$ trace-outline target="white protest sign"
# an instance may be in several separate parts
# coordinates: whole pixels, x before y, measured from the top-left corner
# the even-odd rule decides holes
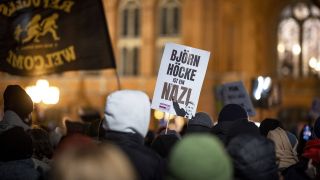
[[[153,98],[151,108],[159,110],[168,113],[192,119],[190,118],[195,115],[199,97],[202,85],[205,75],[210,55],[210,52],[186,46],[172,43],[167,43],[165,47],[160,66]]]
[[[223,84],[222,90],[223,100],[224,105],[231,104],[237,104],[242,106],[247,112],[249,116],[254,116],[256,113],[251,101],[251,100],[241,80],[237,82],[234,82]]]

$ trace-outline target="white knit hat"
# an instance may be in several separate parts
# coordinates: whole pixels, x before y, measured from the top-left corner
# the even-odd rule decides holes
[[[150,119],[150,102],[149,98],[145,93],[141,91],[131,90],[119,90],[121,91],[116,91],[112,93],[108,96],[106,100],[105,115],[105,120],[104,125],[108,127],[108,129],[121,132],[125,132],[134,133],[139,132],[144,138],[146,135],[148,130]]]

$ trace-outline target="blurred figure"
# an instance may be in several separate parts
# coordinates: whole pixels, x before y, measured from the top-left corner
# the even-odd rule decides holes
[[[279,120],[270,118],[267,118],[263,120],[260,125],[259,128],[261,135],[265,136],[266,137],[268,135],[269,131],[273,130],[279,127],[283,129],[284,129],[282,124]]]
[[[315,137],[316,138],[320,139],[320,117],[318,117],[315,122],[314,124],[314,128],[313,126],[314,129],[313,129],[314,133]]]
[[[3,94],[4,106],[4,116],[2,120],[0,122],[0,133],[1,133],[13,127],[17,126],[21,127],[25,130],[30,129],[30,126],[32,122],[31,115],[31,114],[33,110],[33,102],[25,90],[18,85],[8,85]]]
[[[229,104],[225,106],[224,106],[220,112],[218,117],[218,121],[216,125],[212,128],[212,133],[218,136],[221,141],[226,145],[227,143],[227,139],[229,131],[234,123],[239,121],[244,123],[248,123],[248,116],[246,111],[240,105],[234,104]]]
[[[191,135],[186,135],[173,149],[170,155],[169,159],[167,180],[209,180],[213,179],[218,180],[232,180],[232,165],[227,153],[225,151],[223,145],[219,142],[218,138],[214,137],[210,135],[200,134],[193,134]]]
[[[166,134],[166,130],[163,130],[155,139],[152,143],[151,146],[152,149],[156,152],[162,157],[166,159],[167,159],[172,149],[177,142],[180,141],[181,137],[180,136],[177,132],[172,130],[168,130]]]
[[[279,127],[275,129],[268,132],[267,138],[272,140],[275,144],[275,148],[277,161],[279,171],[283,171],[284,170],[290,166],[295,164],[298,162],[297,151],[296,153],[297,143],[297,139],[292,145],[286,132],[286,131]]]
[[[103,125],[107,130],[105,134],[104,141],[110,141],[118,145],[127,155],[136,169],[138,175],[138,179],[145,180],[162,179],[164,168],[164,163],[161,157],[150,149],[144,146],[144,139],[148,130],[150,118],[150,104],[149,97],[144,92],[132,90],[122,90],[111,93],[107,98],[105,112],[105,120]]]
[[[315,168],[316,170],[314,179],[320,179],[320,139],[315,139],[307,142],[304,150],[303,157],[310,159],[312,164]]]
[[[233,160],[234,170],[234,179],[241,180],[277,180],[279,179],[274,146],[273,142],[260,135],[257,136],[253,135],[247,134],[245,135],[241,135],[236,137],[232,139],[228,145],[228,151]]]
[[[52,173],[52,180],[113,180],[135,180],[136,178],[135,173],[129,161],[125,155],[115,146],[111,144],[107,144],[103,146],[88,146],[80,148],[79,147],[75,147],[68,149],[60,154],[55,160]]]
[[[32,140],[30,136],[25,132],[23,128],[19,127],[13,127],[0,134],[0,179],[5,180],[32,180],[36,180],[40,177],[40,173],[35,169],[35,165],[32,159],[31,159],[33,152]]]
[[[213,123],[210,117],[207,113],[203,112],[198,112],[193,118],[189,120],[187,126],[185,134],[194,133],[206,133],[210,132],[213,125]]]
[[[40,168],[43,173],[44,176],[50,169],[51,157],[52,159],[53,153],[53,146],[51,145],[48,132],[43,129],[42,129],[38,127],[26,131],[30,136],[32,140],[33,148],[33,154],[32,158],[35,164],[36,168]]]
[[[230,128],[227,134],[226,141],[226,145],[234,138],[241,135],[245,135],[258,136],[256,137],[260,136],[259,128],[252,122],[246,121],[240,121],[242,120],[234,122],[234,123]]]

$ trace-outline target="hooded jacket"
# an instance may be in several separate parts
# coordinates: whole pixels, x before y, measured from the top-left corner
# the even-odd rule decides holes
[[[14,112],[10,110],[6,110],[8,111],[5,111],[3,119],[0,122],[0,134],[9,129],[16,126],[21,127],[26,131],[26,130],[30,129],[30,127],[22,121],[20,117]]]
[[[276,163],[276,159],[274,145],[272,141],[265,138],[259,135],[246,134],[242,135],[236,137],[232,139],[227,148],[229,153],[232,158],[235,172],[235,179],[244,180],[275,180],[279,179],[278,174],[278,169]]]
[[[298,162],[298,159],[296,149],[297,144],[293,147],[291,144],[287,134],[286,131],[279,127],[273,130],[268,132],[267,138],[271,139],[275,144],[275,148],[277,160],[277,162],[279,170],[282,170]]]
[[[124,151],[131,161],[135,168],[140,179],[145,180],[151,180],[162,179],[164,168],[164,162],[162,158],[150,149],[144,146],[144,138],[146,135],[148,130],[150,117],[150,102],[148,96],[144,93],[140,91],[128,90],[120,90],[122,91],[117,91],[109,95],[106,102],[104,127],[105,127],[107,131],[104,138],[105,141],[110,141],[116,144]]]
[[[220,112],[218,118],[218,123],[213,127],[211,132],[219,137],[222,142],[226,145],[227,144],[229,131],[235,122],[242,121],[246,123],[248,122],[248,117],[247,113],[240,105],[234,104],[229,104],[225,106],[224,106],[222,110]]]

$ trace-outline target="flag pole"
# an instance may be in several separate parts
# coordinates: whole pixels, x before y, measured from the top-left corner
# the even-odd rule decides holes
[[[118,90],[119,90],[123,89],[121,87],[120,78],[118,73],[116,69],[114,69],[115,71],[117,83]]]

